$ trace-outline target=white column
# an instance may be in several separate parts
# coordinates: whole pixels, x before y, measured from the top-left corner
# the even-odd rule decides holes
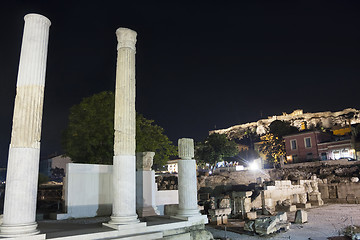
[[[177,216],[184,217],[199,216],[200,214],[198,209],[197,200],[197,188],[196,165],[196,161],[193,159],[194,155],[194,144],[193,139],[185,138],[181,138],[178,142],[179,157],[181,158],[178,162],[178,188],[179,204],[179,208]]]
[[[119,28],[116,32],[118,43],[117,49],[118,53],[117,58],[116,84],[115,97],[115,114],[114,127],[115,131],[114,146],[113,171],[113,206],[110,224],[119,225],[136,223],[139,222],[136,212],[136,164],[135,149],[136,145],[135,138],[136,129],[135,92],[135,48],[137,32],[126,28]]]
[[[157,187],[155,179],[155,171],[151,170],[153,163],[153,158],[156,152],[137,152],[136,155],[137,170],[136,173],[136,183],[137,213],[140,217],[144,217],[158,215],[160,214],[156,206],[156,197]]]
[[[10,148],[9,149],[4,208],[3,222],[0,228],[0,236],[7,237],[33,235],[38,233],[37,226],[35,221],[39,162],[41,130],[44,91],[49,29],[51,22],[46,17],[36,14],[29,14],[24,17],[25,23],[21,51],[17,83]]]

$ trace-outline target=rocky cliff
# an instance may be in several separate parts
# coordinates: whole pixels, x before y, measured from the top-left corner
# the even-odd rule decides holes
[[[343,127],[349,124],[349,120],[351,124],[360,123],[360,111],[353,108],[348,108],[341,111],[333,112],[328,111],[324,112],[310,113],[303,113],[303,110],[296,110],[292,113],[288,114],[284,113],[280,116],[271,116],[266,119],[262,119],[255,122],[248,123],[237,125],[224,129],[210,131],[210,134],[214,133],[225,134],[231,139],[238,138],[242,138],[247,131],[255,132],[259,135],[262,135],[266,133],[270,124],[276,120],[287,121],[291,123],[291,125],[296,127],[301,130],[302,125],[309,129],[316,127],[321,127],[329,129],[335,126]]]

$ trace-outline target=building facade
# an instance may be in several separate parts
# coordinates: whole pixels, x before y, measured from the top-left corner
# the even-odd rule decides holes
[[[284,136],[287,159],[288,162],[296,162],[311,161],[316,159],[323,160],[335,160],[346,157],[356,158],[355,151],[352,142],[350,138],[341,138],[333,139],[331,135],[318,131],[308,131],[295,134]]]

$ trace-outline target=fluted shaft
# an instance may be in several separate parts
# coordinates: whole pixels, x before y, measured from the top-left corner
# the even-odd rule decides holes
[[[115,129],[114,144],[113,173],[113,206],[110,224],[120,225],[125,224],[130,224],[139,222],[136,212],[136,165],[135,150],[136,144],[135,140],[136,128],[135,93],[135,56],[136,32],[126,28],[119,28],[116,32],[118,43],[117,52],[118,50],[116,77],[115,102],[114,131]]]
[[[136,127],[135,94],[135,54],[136,32],[125,28],[119,28],[116,32],[118,40],[118,47],[117,64],[116,79],[115,102],[115,117],[114,126],[115,130],[114,149],[114,155],[135,155],[136,142],[135,141]]]
[[[21,51],[17,83],[13,120],[13,125],[9,152],[6,185],[3,222],[0,228],[1,236],[16,236],[29,235],[38,233],[35,220],[37,191],[37,185],[39,164],[41,131],[46,65],[50,22],[46,17],[36,14],[29,14],[24,17],[25,23]]]

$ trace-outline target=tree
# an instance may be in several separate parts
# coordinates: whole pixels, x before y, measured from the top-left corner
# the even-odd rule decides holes
[[[66,155],[70,157],[74,162],[98,164],[112,164],[114,139],[114,106],[115,98],[113,92],[105,91],[83,99],[80,104],[75,105],[70,108],[69,121],[67,126],[63,133],[62,140],[62,145]],[[154,158],[154,164],[162,165],[167,161],[169,157],[176,154],[176,148],[164,133],[164,129],[154,124],[154,120],[149,120],[137,113],[136,118],[136,151],[154,151],[156,154]]]
[[[144,117],[140,114],[137,114],[136,123],[136,151],[139,152],[151,151],[155,152],[154,160],[154,164],[160,166],[165,165],[170,156],[174,156],[177,155],[177,147],[173,145],[167,136],[163,134],[165,129],[157,125],[153,124],[155,120],[149,120]]]
[[[273,134],[269,133],[261,137],[261,145],[259,146],[259,150],[266,156],[266,160],[270,163],[279,163],[280,157],[285,155],[286,151],[285,150],[285,144],[283,139],[276,136]]]
[[[275,120],[269,126],[269,133],[261,137],[261,144],[259,149],[262,153],[266,155],[267,161],[270,163],[279,163],[280,157],[285,156],[286,152],[285,147],[285,143],[283,139],[283,136],[300,132],[296,127],[290,125],[290,123],[285,121]]]
[[[295,127],[290,125],[290,122],[278,120],[274,120],[269,126],[269,133],[273,134],[273,135],[282,139],[285,135],[293,134],[299,132],[299,130]]]
[[[237,144],[233,141],[227,139],[226,135],[214,133],[208,136],[203,143],[199,143],[196,145],[195,158],[201,162],[210,164],[210,166],[214,166],[217,162],[221,162],[227,157],[232,157],[238,154],[239,150]]]

